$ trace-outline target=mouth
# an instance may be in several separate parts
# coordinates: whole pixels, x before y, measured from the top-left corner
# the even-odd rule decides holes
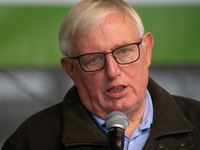
[[[111,88],[109,91],[112,93],[114,93],[122,91],[125,87],[123,86],[118,86]]]

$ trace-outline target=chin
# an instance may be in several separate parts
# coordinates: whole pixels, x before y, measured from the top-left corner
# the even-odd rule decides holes
[[[119,111],[124,112],[131,109],[132,107],[133,109],[133,105],[131,105],[127,103],[123,102],[125,103],[117,104],[115,104],[112,108],[111,110],[114,111]]]

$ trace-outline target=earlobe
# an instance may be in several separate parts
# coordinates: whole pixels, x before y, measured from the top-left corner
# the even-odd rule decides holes
[[[146,51],[146,56],[148,64],[149,67],[151,63],[151,61],[152,50],[154,45],[154,40],[151,33],[149,32],[147,33],[143,36],[143,41],[145,45]]]
[[[70,60],[66,57],[62,58],[61,59],[61,64],[66,73],[69,75],[74,82],[75,85],[75,78],[73,69],[74,69],[72,62],[70,62]]]

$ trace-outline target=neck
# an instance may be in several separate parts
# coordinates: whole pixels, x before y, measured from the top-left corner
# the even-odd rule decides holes
[[[146,101],[144,100],[142,104],[141,105],[140,109],[133,113],[133,115],[127,116],[129,121],[129,124],[126,130],[125,129],[125,133],[129,138],[131,137],[133,133],[140,124],[141,124],[145,108]]]

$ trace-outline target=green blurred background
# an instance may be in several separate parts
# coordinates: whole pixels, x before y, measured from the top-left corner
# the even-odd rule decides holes
[[[59,28],[66,14],[70,10],[71,6],[67,5],[63,6],[51,6],[11,5],[0,5],[0,67],[3,68],[47,68],[61,68],[60,59],[62,55],[59,50],[58,41],[58,34]],[[152,66],[200,66],[200,49],[199,51],[200,43],[200,5],[152,5],[150,6],[133,6],[141,17],[145,28],[145,32],[151,32],[154,38],[155,44],[153,51]]]

